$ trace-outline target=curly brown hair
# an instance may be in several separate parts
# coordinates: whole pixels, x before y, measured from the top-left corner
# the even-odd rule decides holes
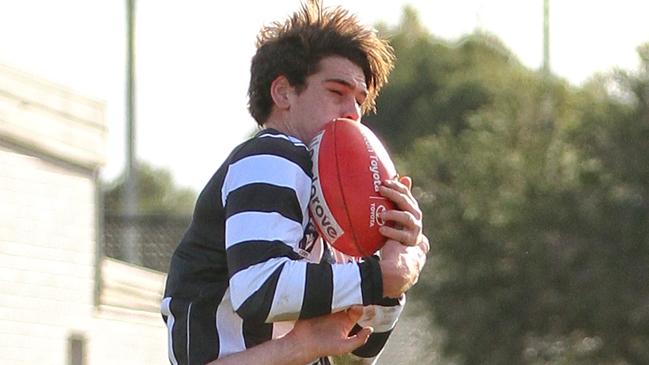
[[[379,38],[373,28],[361,25],[355,16],[340,7],[330,8],[323,8],[321,0],[308,0],[303,6],[284,22],[275,22],[262,28],[257,37],[257,51],[252,59],[251,68],[251,77],[248,92],[250,113],[260,126],[264,124],[272,111],[273,103],[270,93],[271,83],[281,74],[300,92],[305,86],[307,77],[317,72],[319,63],[324,58],[330,56],[342,56],[359,66],[363,71],[368,89],[368,96],[361,107],[363,113],[376,110],[375,102],[379,91],[386,82],[393,67],[395,58],[393,49],[387,41]]]

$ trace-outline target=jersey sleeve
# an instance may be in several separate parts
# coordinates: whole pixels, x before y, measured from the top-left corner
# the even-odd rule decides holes
[[[358,332],[364,327],[371,327],[375,330],[369,337],[366,343],[352,352],[352,355],[363,361],[357,361],[361,363],[373,364],[378,358],[385,347],[389,338],[395,327],[401,313],[402,313],[406,300],[404,294],[398,299],[388,298],[384,298],[380,303],[365,307],[363,315],[359,321],[352,330],[352,334]]]
[[[389,338],[394,329],[406,303],[406,297],[404,293],[400,298],[382,298],[379,302],[364,307],[362,316],[352,330],[350,334],[355,334],[360,331],[363,327],[372,327],[374,330],[365,344],[356,349],[352,353],[342,356],[351,359],[353,364],[375,364],[386,345]],[[330,246],[329,249],[332,255],[333,260],[337,262],[344,262],[355,261],[354,257],[345,254]]]
[[[271,322],[313,317],[342,310],[356,304],[366,305],[381,301],[382,287],[381,274],[377,259],[369,258],[361,262],[352,262],[343,264],[311,263],[304,260],[295,250],[303,236],[308,222],[308,205],[311,187],[311,162],[306,146],[289,136],[272,134],[258,137],[254,142],[240,150],[229,166],[225,177],[221,194],[225,213],[225,245],[227,258],[231,300],[234,308],[242,318],[265,322]]]

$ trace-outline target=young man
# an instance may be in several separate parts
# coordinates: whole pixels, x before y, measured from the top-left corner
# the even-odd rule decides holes
[[[312,173],[307,144],[330,120],[344,118],[359,122],[363,113],[373,109],[376,97],[393,66],[394,53],[388,44],[342,9],[322,9],[318,2],[311,1],[284,23],[277,23],[262,29],[258,37],[258,50],[252,61],[249,110],[263,130],[236,148],[212,177],[199,196],[191,224],[173,256],[161,309],[169,331],[169,357],[172,364],[202,364],[219,359],[237,359],[238,363],[283,363],[287,348],[309,355],[295,361],[312,361],[311,357],[341,354],[330,346],[338,341],[351,346],[367,342],[351,355],[357,362],[370,363],[378,356],[400,313],[405,291],[415,284],[425,261],[428,243],[421,230],[421,212],[410,191],[411,180],[386,181],[380,193],[393,201],[399,209],[383,213],[383,219],[394,222],[397,228],[383,227],[381,232],[389,240],[381,251],[381,259],[370,257],[361,260],[335,263],[330,248],[314,234],[308,211]],[[359,305],[366,308],[354,331],[361,331],[349,338],[337,336],[337,332],[348,330],[349,318],[354,319]],[[313,328],[330,329],[322,344],[312,342]],[[296,320],[302,320],[283,338]],[[370,330],[361,327],[374,327],[375,333],[368,337]],[[322,358],[319,363],[326,364],[329,360]]]

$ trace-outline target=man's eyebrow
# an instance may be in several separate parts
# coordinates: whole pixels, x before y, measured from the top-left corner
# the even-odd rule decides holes
[[[348,81],[344,79],[334,78],[330,78],[324,80],[325,83],[330,82],[337,83],[341,84],[350,89],[355,89],[355,85]],[[364,88],[363,89],[359,89],[365,98],[368,94],[367,90]]]

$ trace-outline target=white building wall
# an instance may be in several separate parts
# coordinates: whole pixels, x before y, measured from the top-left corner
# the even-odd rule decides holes
[[[71,335],[85,338],[85,365],[117,364],[166,364],[166,331],[157,309],[164,280],[164,274],[106,259],[97,260],[98,233],[97,174],[105,158],[105,139],[104,104],[77,95],[66,89],[4,66],[0,65],[0,365],[38,364],[69,365],[68,340]],[[97,268],[101,274],[101,294],[96,301],[95,294]]]
[[[95,246],[95,189],[93,179],[89,176],[60,167],[36,157],[16,152],[0,145],[0,216],[2,220],[0,227],[0,353],[0,364],[66,364],[67,335],[72,331],[87,332],[93,309]]]
[[[114,318],[109,314],[96,319],[92,338],[89,342],[89,355],[88,364],[97,365],[109,365],[122,364],[143,365],[147,364],[158,365],[170,364],[167,359],[166,334],[160,314],[152,314],[145,316],[141,314],[123,314],[131,317],[128,321],[124,319],[120,320]],[[134,321],[133,316],[141,317],[141,322]]]
[[[92,338],[89,344],[90,364],[95,365],[132,364],[167,364],[167,331],[159,311],[159,305],[163,291],[165,274],[109,258],[104,258],[101,263],[102,277],[102,287],[99,305],[93,321]]]

